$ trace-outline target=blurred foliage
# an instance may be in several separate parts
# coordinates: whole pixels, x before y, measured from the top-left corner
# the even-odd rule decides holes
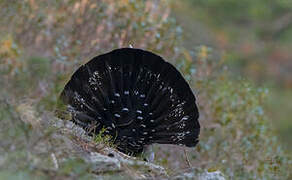
[[[88,178],[89,174],[87,165],[79,159],[68,159],[68,152],[62,152],[61,148],[62,142],[57,141],[52,135],[56,130],[46,127],[37,126],[40,121],[52,117],[47,114],[54,109],[59,94],[72,73],[81,64],[98,54],[120,47],[127,47],[131,44],[136,48],[143,48],[160,54],[178,67],[196,92],[201,114],[202,131],[200,144],[191,154],[193,164],[197,167],[212,169],[221,169],[228,177],[238,179],[280,179],[291,178],[291,158],[286,154],[277,140],[268,120],[263,104],[268,93],[266,89],[257,89],[252,84],[240,79],[233,80],[230,76],[226,63],[225,56],[221,59],[212,58],[212,49],[206,46],[196,47],[193,52],[183,48],[181,39],[182,31],[173,18],[169,17],[170,11],[169,5],[166,1],[108,0],[95,1],[91,0],[38,1],[34,0],[0,0],[0,33],[0,81],[1,85],[0,96],[0,135],[1,139],[0,154],[0,177],[19,177],[23,178],[38,177],[48,179],[56,177],[73,178]],[[51,153],[67,154],[65,161],[61,163],[58,171],[51,169],[53,165]],[[44,142],[45,151],[36,150],[35,142]],[[175,164],[177,160],[172,161],[168,159],[161,162],[166,166]],[[214,4],[214,8],[219,5],[214,1],[206,1]],[[96,141],[101,143],[101,136],[97,136]],[[167,155],[179,158],[174,154],[166,153]],[[202,6],[207,2],[201,1]]]
[[[0,118],[1,122],[0,133],[1,144],[0,149],[0,179],[54,179],[57,177],[61,179],[69,178],[73,178],[87,179],[92,176],[88,173],[89,168],[87,164],[79,159],[71,157],[73,153],[66,151],[63,146],[64,141],[56,136],[57,129],[50,127],[46,127],[40,124],[39,116],[36,112],[35,108],[29,103],[24,103],[17,105],[13,105],[7,100],[11,98],[2,99],[1,96],[0,103]],[[60,169],[56,170],[52,157],[56,155],[59,157]],[[65,157],[68,159],[60,160]]]
[[[8,85],[7,89],[14,91],[26,91],[22,93],[15,93],[16,96],[34,96],[34,98],[39,98],[43,101],[40,107],[50,108],[57,100],[57,95],[72,72],[72,68],[75,69],[81,64],[98,54],[120,47],[128,47],[130,44],[135,47],[147,49],[161,53],[173,60],[179,53],[178,48],[175,48],[177,42],[176,37],[181,33],[174,28],[169,28],[174,26],[174,20],[168,17],[169,11],[165,2],[151,2],[121,1],[105,0],[97,2],[85,0],[79,1],[36,1],[32,0],[20,1],[4,1],[0,4],[3,10],[0,13],[1,16],[0,27],[1,32],[7,32],[5,36],[0,39],[1,45],[0,58],[1,56],[1,71],[4,83]],[[33,85],[28,83],[29,80]]]
[[[249,0],[236,1],[232,0],[187,0],[183,1],[174,1],[175,11],[185,17],[190,16],[193,23],[203,22],[211,30],[211,34],[214,35],[213,45],[218,47],[219,49],[227,59],[227,63],[232,66],[233,73],[244,75],[262,84],[268,81],[274,83],[275,85],[287,88],[292,88],[292,80],[291,72],[292,64],[291,60],[292,56],[290,50],[292,46],[291,42],[292,38],[292,2],[288,0],[276,0],[274,1],[260,0],[255,1]]]
[[[269,21],[273,18],[283,15],[290,12],[292,7],[292,3],[286,0],[278,0],[274,1],[260,0],[256,1],[248,0],[237,1],[229,0],[188,0],[196,6],[201,8],[204,13],[209,13],[214,17],[210,20],[214,21],[214,24],[221,26],[231,23],[239,23],[240,26],[242,22],[246,22],[250,23],[258,21]]]
[[[292,10],[292,1],[283,0],[268,1],[262,0],[257,1],[247,0],[240,1],[224,0],[208,0],[204,1],[198,0],[187,0],[183,1],[172,1],[172,8],[175,16],[182,25],[184,29],[185,43],[185,47],[190,50],[194,49],[193,45],[207,44],[213,48],[213,60],[224,58],[226,67],[231,73],[231,78],[236,81],[238,76],[254,81],[257,86],[263,86],[269,88],[270,92],[263,106],[267,109],[266,114],[269,118],[271,124],[277,128],[285,146],[291,151],[292,146],[291,135],[292,125],[290,116],[292,95],[291,93],[292,85],[292,54],[290,49],[292,48]]]
[[[207,51],[206,47],[202,46],[196,50],[194,61],[189,61],[185,60],[186,63],[191,63],[195,64],[194,69],[184,68],[189,66],[182,66],[185,73],[192,74],[192,85],[198,92],[198,101],[200,112],[200,116],[202,127],[202,131],[200,137],[200,142],[196,152],[192,152],[193,163],[197,166],[213,170],[221,170],[232,179],[287,179],[291,178],[292,159],[282,147],[267,116],[264,105],[270,93],[266,88],[256,88],[249,82],[240,78],[236,81],[232,81],[224,59],[216,61],[210,58],[211,50]]]

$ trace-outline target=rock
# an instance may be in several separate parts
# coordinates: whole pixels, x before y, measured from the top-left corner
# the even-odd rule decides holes
[[[56,127],[59,131],[53,134],[54,140],[62,142],[61,147],[72,157],[80,158],[90,165],[90,170],[97,179],[114,179],[124,177],[121,179],[164,179],[185,180],[189,179],[210,180],[226,180],[220,171],[209,172],[198,168],[191,168],[180,172],[170,177],[164,167],[153,163],[144,161],[139,158],[132,157],[122,153],[110,147],[100,144],[94,143],[91,137],[87,135],[83,129],[70,121],[63,121],[59,119],[54,119],[49,122],[50,126]],[[56,153],[55,159],[62,161],[66,159],[61,158],[61,153]]]
[[[199,176],[199,180],[225,180],[225,178],[221,172],[219,171],[209,172],[205,171],[207,172],[203,173]]]
[[[219,171],[210,172],[196,168],[192,168],[176,175],[171,179],[176,180],[187,180],[191,179],[206,180],[225,180],[225,178],[221,172]]]
[[[140,160],[134,157],[129,156],[117,151],[112,149],[113,148],[105,148],[104,151],[108,154],[113,154],[113,156],[119,160],[122,163],[127,166],[135,166],[141,168],[145,168],[149,170],[157,175],[162,176],[167,176],[167,173],[164,167],[157,165],[153,163],[148,162]]]
[[[120,171],[121,169],[121,164],[119,160],[118,159],[106,156],[99,153],[93,152],[91,152],[84,156],[83,157],[83,158],[86,162],[91,164],[92,171],[96,173],[110,172],[113,171]]]

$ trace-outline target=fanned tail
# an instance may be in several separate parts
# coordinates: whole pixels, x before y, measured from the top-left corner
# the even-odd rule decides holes
[[[61,95],[60,99],[67,105],[67,109],[72,115],[72,121],[87,130],[94,129],[97,134],[102,128],[106,129],[105,133],[111,135],[119,151],[134,155],[143,151],[143,146],[154,143],[185,145],[191,147],[197,145],[200,128],[198,120],[199,114],[196,104],[196,100],[189,86],[180,73],[170,64],[155,54],[142,50],[130,48],[124,48],[115,50],[109,53],[98,56],[79,68],[72,76],[70,80],[66,85]]]

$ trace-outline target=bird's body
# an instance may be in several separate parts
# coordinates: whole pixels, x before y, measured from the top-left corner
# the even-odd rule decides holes
[[[118,150],[128,154],[135,155],[143,151],[143,146],[155,143],[185,145],[191,147],[197,145],[200,128],[198,120],[199,113],[196,104],[196,100],[189,86],[180,73],[170,64],[155,54],[142,50],[130,48],[122,48],[96,57],[81,67],[74,73],[61,94],[61,99],[67,106],[67,110],[71,113],[73,122],[87,130],[94,129],[93,133],[98,133],[103,128],[105,128],[105,134],[110,135]]]

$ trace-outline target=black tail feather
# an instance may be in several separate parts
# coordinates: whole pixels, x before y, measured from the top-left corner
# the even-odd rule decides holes
[[[88,128],[95,125],[97,128],[96,134],[103,126],[108,130],[105,132],[113,136],[119,150],[126,153],[136,154],[143,151],[143,146],[153,143],[172,144],[177,144],[192,147],[197,144],[200,130],[200,126],[198,120],[199,114],[196,104],[196,100],[189,86],[180,73],[172,65],[165,61],[160,57],[152,53],[137,49],[125,48],[116,50],[106,54],[98,56],[79,68],[72,76],[70,81],[66,85],[61,95],[61,100],[71,108],[67,108],[71,112],[73,121],[84,128]]]

